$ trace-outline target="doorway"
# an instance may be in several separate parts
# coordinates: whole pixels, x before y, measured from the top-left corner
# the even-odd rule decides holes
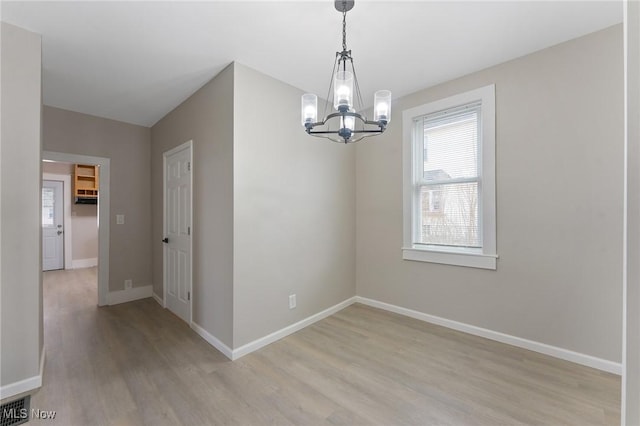
[[[192,156],[192,141],[189,141],[163,154],[164,210],[163,214],[164,230],[163,242],[164,248],[163,253],[164,298],[165,306],[190,325],[192,321],[192,303],[191,299],[192,283]]]
[[[110,158],[56,152],[50,151],[43,151],[41,159],[56,162],[79,164],[93,164],[99,166],[100,176],[98,192],[99,194],[97,207],[98,237],[98,259],[97,282],[98,289],[97,296],[97,305],[104,306],[108,304],[109,262],[109,234],[110,182]]]
[[[64,186],[63,181],[57,180],[43,180],[42,189],[42,213],[41,217],[42,233],[42,265],[43,271],[57,270],[65,268],[64,255],[65,251],[64,236]]]

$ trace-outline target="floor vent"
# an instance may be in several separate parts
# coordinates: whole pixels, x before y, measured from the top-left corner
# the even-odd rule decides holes
[[[1,413],[0,422],[0,426],[10,426],[22,424],[28,422],[30,413],[29,411],[30,405],[30,395],[24,397],[1,405],[0,407]]]

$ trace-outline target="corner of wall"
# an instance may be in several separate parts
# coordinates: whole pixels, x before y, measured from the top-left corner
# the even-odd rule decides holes
[[[182,103],[151,127],[151,155],[152,235],[161,235],[163,231],[163,178],[162,161],[163,153],[189,140],[193,140],[193,243],[192,264],[193,300],[192,304],[193,322],[202,330],[224,345],[231,345],[233,338],[233,259],[233,127],[233,96],[234,64],[231,63]],[[163,246],[154,239],[152,243],[152,275],[156,294],[162,294],[163,271]]]
[[[233,286],[234,350],[304,320],[355,295],[355,230],[353,226],[355,211],[355,154],[353,145],[336,144],[308,136],[297,120],[302,90],[238,63],[234,63],[234,68],[233,201]],[[297,297],[297,308],[289,309],[287,300],[294,293]],[[258,129],[274,129],[267,132]]]

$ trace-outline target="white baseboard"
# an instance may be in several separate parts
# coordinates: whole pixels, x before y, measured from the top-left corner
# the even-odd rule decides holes
[[[622,375],[622,364],[562,348],[463,323],[428,314],[360,296],[354,296],[325,310],[261,338],[255,340],[236,349],[231,349],[196,323],[191,324],[192,329],[209,343],[231,360],[235,360],[298,331],[312,324],[338,312],[354,303],[359,303],[381,309],[470,334],[540,353],[618,375]],[[162,303],[157,297],[158,303]]]
[[[191,327],[195,332],[231,360],[235,360],[298,331],[339,311],[355,303],[357,297],[352,297],[320,312],[291,325],[235,349],[230,348],[195,322],[192,322]]]
[[[206,341],[222,353],[229,359],[233,360],[233,352],[231,348],[230,348],[217,338],[208,332],[198,324],[194,322],[191,323],[191,328]]]
[[[373,307],[396,313],[423,321],[485,338],[558,358],[618,375],[622,375],[622,365],[618,363],[546,344],[506,334],[459,322],[427,314],[417,311],[359,296],[355,296],[356,302]]]
[[[152,296],[157,303],[164,308],[165,308],[164,302],[163,299],[154,292],[152,292]]]
[[[107,304],[112,305],[129,302],[140,299],[152,297],[153,292],[153,288],[150,284],[146,286],[134,287],[127,290],[112,291],[107,294]]]
[[[98,265],[98,258],[88,258],[84,259],[76,259],[72,260],[72,263],[71,268],[74,269],[86,268],[93,267]]]
[[[16,382],[6,385],[0,387],[0,400],[3,400],[7,398],[34,390],[40,388],[42,385],[42,380],[44,371],[45,357],[45,350],[43,346],[41,354],[40,361],[39,374],[35,376]]]
[[[261,338],[257,339],[238,348],[233,350],[231,359],[235,360],[241,357],[257,350],[269,344],[281,339],[331,315],[332,315],[356,302],[356,296],[348,299],[311,316],[291,325],[270,334]]]

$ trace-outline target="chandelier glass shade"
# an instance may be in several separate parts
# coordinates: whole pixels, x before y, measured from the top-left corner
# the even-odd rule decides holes
[[[308,135],[327,138],[336,142],[349,143],[358,141],[366,137],[378,135],[384,132],[391,119],[391,92],[387,90],[378,90],[374,96],[373,120],[369,120],[366,116],[356,111],[362,111],[363,103],[351,54],[346,45],[346,12],[353,8],[354,0],[335,0],[335,8],[343,14],[342,51],[337,52],[324,110],[324,118],[318,120],[318,97],[314,94],[303,94],[301,101],[301,112],[302,124]],[[333,106],[334,112],[326,114],[329,105]]]

